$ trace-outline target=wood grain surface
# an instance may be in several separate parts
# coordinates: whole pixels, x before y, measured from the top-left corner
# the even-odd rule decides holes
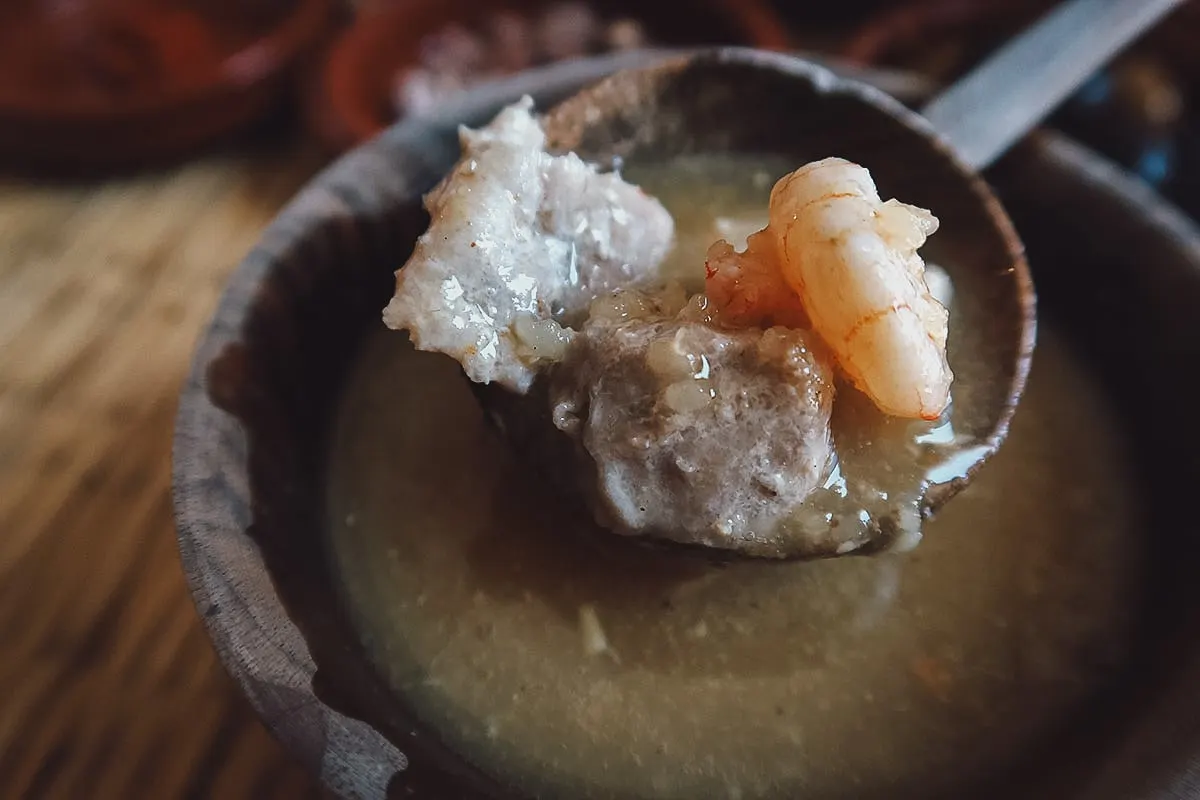
[[[170,445],[178,392],[196,339],[216,304],[225,279],[284,201],[320,166],[319,158],[305,142],[253,143],[167,171],[99,183],[54,185],[0,178],[0,798],[321,797],[316,781],[292,763],[261,726],[216,659],[187,591],[179,563],[169,498]]]

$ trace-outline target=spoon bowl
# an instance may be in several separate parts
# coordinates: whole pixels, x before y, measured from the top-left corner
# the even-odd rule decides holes
[[[668,162],[675,157],[710,153],[783,156],[796,166],[835,154],[869,168],[883,197],[898,197],[934,212],[942,226],[921,252],[947,270],[956,288],[948,356],[954,373],[953,443],[939,445],[918,509],[926,517],[964,488],[1004,439],[1023,390],[1031,362],[1036,330],[1035,293],[1020,241],[1000,202],[981,178],[955,156],[923,118],[871,86],[840,78],[810,62],[787,55],[726,47],[665,60],[650,66],[616,73],[552,108],[543,119],[549,149],[573,152],[595,163]],[[595,466],[549,419],[549,404],[538,396],[518,398],[502,389],[480,385],[475,390],[502,429],[559,490],[596,505],[583,486],[594,479]],[[818,557],[836,554],[843,542],[835,533],[816,544],[795,539],[752,543],[744,549],[714,552],[714,556],[747,555],[777,558]],[[902,545],[906,539],[899,502],[868,522],[867,543],[855,551],[870,552]],[[868,443],[861,457],[911,461],[913,456]],[[672,531],[648,531],[635,539],[677,540]]]

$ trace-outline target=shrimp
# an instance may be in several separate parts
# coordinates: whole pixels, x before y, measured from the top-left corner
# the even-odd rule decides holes
[[[775,239],[770,232],[763,230],[748,237],[746,250],[739,254],[727,240],[719,240],[709,248],[706,258],[706,294],[722,323],[732,327],[767,327],[776,326],[809,329],[810,323],[799,296],[789,287],[781,271]]]
[[[815,332],[823,340],[846,377],[887,415],[936,420],[948,405],[952,374],[946,356],[948,311],[931,296],[917,250],[938,227],[938,220],[928,211],[893,200],[882,202],[867,169],[842,159],[830,158],[808,164],[780,180],[770,193],[768,230],[774,236],[783,278],[797,294]]]

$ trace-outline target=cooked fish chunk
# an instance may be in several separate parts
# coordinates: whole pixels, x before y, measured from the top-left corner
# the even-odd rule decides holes
[[[832,457],[830,417],[834,392],[832,371],[810,348],[810,333],[784,328],[729,330],[694,319],[685,311],[678,316],[618,316],[594,314],[581,329],[565,358],[550,374],[549,398],[554,426],[578,441],[595,468],[588,496],[601,523],[620,533],[640,535],[652,532],[679,541],[731,549],[770,550],[782,524],[825,479]]]
[[[664,206],[615,174],[603,174],[574,155],[556,156],[545,152],[545,133],[531,112],[533,100],[526,98],[504,110],[485,128],[460,130],[462,157],[447,176],[424,200],[432,220],[405,266],[398,271],[395,295],[382,315],[390,328],[407,330],[418,349],[443,352],[459,360],[472,382],[497,383],[524,394],[547,359],[522,343],[514,328],[520,321],[527,330],[531,321],[578,322],[594,297],[620,287],[658,280],[660,264],[672,244],[674,224]]]

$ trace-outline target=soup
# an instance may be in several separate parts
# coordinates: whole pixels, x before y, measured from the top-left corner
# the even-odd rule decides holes
[[[925,540],[912,552],[801,563],[743,562],[721,567],[687,554],[644,549],[616,536],[595,535],[587,513],[565,506],[522,464],[486,422],[457,363],[441,355],[417,352],[397,333],[370,339],[346,391],[331,450],[328,508],[333,561],[347,605],[377,669],[425,722],[479,768],[538,796],[572,798],[748,798],[921,797],[962,785],[1013,762],[1061,723],[1123,664],[1138,596],[1137,512],[1117,426],[1090,377],[1052,330],[1043,333],[1029,387],[1006,444],[968,489],[925,526]],[[677,220],[682,244],[753,228],[771,183],[755,170],[725,168],[709,162],[630,174],[662,199]],[[764,161],[761,171],[770,176],[780,165]],[[698,263],[683,253],[680,268]]]

